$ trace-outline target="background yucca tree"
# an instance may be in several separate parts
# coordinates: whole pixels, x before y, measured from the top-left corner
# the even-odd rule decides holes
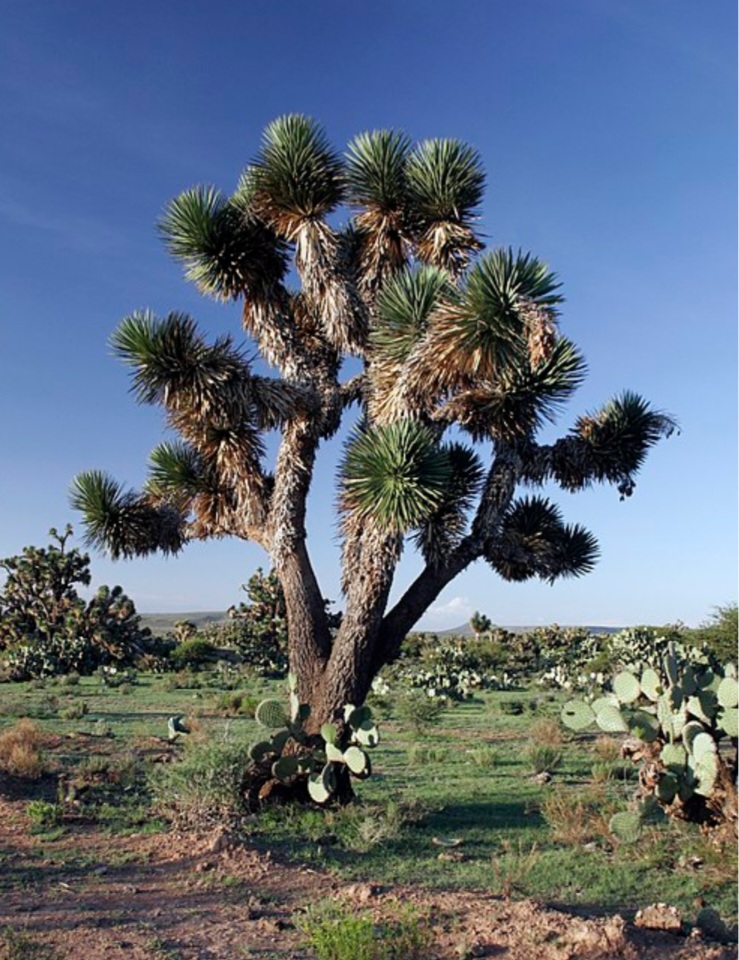
[[[246,353],[227,336],[208,342],[188,315],[132,314],[112,337],[115,353],[130,366],[137,400],[160,406],[180,441],[160,445],[151,453],[150,478],[141,492],[128,491],[101,472],[85,472],[75,479],[71,499],[85,519],[88,542],[118,557],[179,551],[190,540],[229,535],[258,542],[267,551],[285,592],[290,657],[302,700],[311,704],[315,724],[331,719],[346,702],[362,703],[376,672],[398,653],[403,637],[448,583],[471,563],[481,559],[506,580],[578,576],[592,569],[599,551],[592,533],[563,519],[559,509],[540,495],[517,496],[518,488],[554,482],[570,491],[609,481],[626,497],[650,447],[674,429],[673,420],[628,391],[580,418],[560,440],[547,446],[536,441],[541,425],[553,421],[586,375],[583,357],[558,328],[559,283],[544,263],[529,254],[501,248],[485,253],[476,229],[485,176],[477,152],[451,139],[413,144],[401,133],[383,131],[360,134],[340,156],[314,121],[293,114],[268,125],[259,151],[231,197],[199,186],[171,201],[159,225],[165,243],[204,295],[242,304],[245,341],[277,371],[274,377],[255,376]],[[351,406],[359,412],[339,470],[339,503],[343,535],[344,617],[334,637],[305,542],[306,501],[319,445],[334,435]],[[391,610],[387,602],[397,562],[409,539],[422,556],[423,568]],[[261,436],[271,428],[282,434],[275,464],[267,465]],[[339,376],[343,357],[358,357],[363,372],[347,380]],[[291,260],[300,283],[297,292],[286,284]],[[344,229],[334,227],[340,207],[347,213]]]

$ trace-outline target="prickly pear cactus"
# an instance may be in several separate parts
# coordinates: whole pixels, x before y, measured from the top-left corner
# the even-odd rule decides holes
[[[642,793],[655,801],[671,816],[711,824],[737,817],[737,736],[739,697],[735,666],[731,663],[720,667],[696,651],[690,651],[668,642],[659,668],[650,666],[640,672],[622,670],[612,680],[612,692],[591,701],[572,700],[565,704],[561,716],[563,724],[578,733],[594,726],[607,733],[621,733],[642,744],[637,750],[630,746],[627,753],[641,762],[640,779]],[[614,815],[611,830],[626,843],[636,829],[628,813]]]
[[[259,793],[260,801],[268,796],[274,786],[303,789],[314,803],[325,804],[335,797],[343,773],[363,780],[371,775],[371,764],[367,750],[377,746],[380,736],[369,706],[346,705],[335,722],[323,724],[319,733],[309,733],[305,728],[310,716],[310,706],[298,702],[293,675],[288,678],[290,697],[289,713],[280,701],[272,699],[262,701],[257,708],[255,718],[260,725],[270,731],[269,737],[253,744],[249,752],[252,763],[251,773],[263,781]]]

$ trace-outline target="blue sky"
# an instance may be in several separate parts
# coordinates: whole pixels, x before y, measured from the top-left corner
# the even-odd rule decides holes
[[[166,201],[194,183],[213,183],[228,191],[256,151],[263,126],[281,113],[302,112],[321,120],[337,147],[364,129],[399,127],[415,138],[459,137],[480,149],[489,176],[481,227],[490,244],[529,248],[560,274],[566,297],[561,326],[587,356],[591,374],[559,428],[628,386],[679,418],[683,432],[653,451],[631,500],[622,503],[610,487],[558,497],[567,518],[588,525],[600,539],[603,557],[593,575],[559,584],[505,584],[480,563],[450,585],[422,623],[429,628],[456,626],[479,608],[499,624],[697,622],[736,596],[736,7],[727,0],[700,5],[691,0],[460,0],[354,0],[194,2],[190,1],[3,0],[0,45],[0,374],[3,468],[0,474],[0,556],[44,542],[49,527],[75,520],[66,501],[70,480],[81,469],[102,468],[134,486],[142,482],[148,451],[163,437],[159,413],[133,404],[124,368],[111,357],[107,340],[120,319],[135,308],[189,310],[210,333],[238,332],[238,312],[201,299],[164,252],[153,226]],[[121,583],[142,611],[222,609],[239,599],[239,586],[266,557],[255,546],[223,541],[190,546],[178,559],[145,559],[116,564],[93,555],[94,582]],[[332,469],[339,443],[324,451],[311,501],[311,550],[327,597],[339,597]],[[408,555],[397,574],[399,589],[413,575],[418,563]]]

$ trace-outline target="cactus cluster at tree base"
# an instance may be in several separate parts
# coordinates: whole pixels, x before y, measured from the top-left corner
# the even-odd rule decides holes
[[[379,743],[379,733],[368,706],[345,705],[340,723],[324,723],[319,733],[308,733],[305,727],[311,712],[308,704],[301,704],[297,697],[294,678],[289,675],[291,709],[289,715],[280,701],[273,699],[263,700],[256,709],[255,718],[261,726],[271,731],[269,738],[253,744],[249,754],[255,766],[269,769],[269,779],[260,794],[260,800],[268,795],[274,782],[289,787],[304,780],[308,797],[316,803],[325,804],[335,797],[342,775],[350,774],[359,779],[365,779],[371,775],[371,762],[367,751]]]

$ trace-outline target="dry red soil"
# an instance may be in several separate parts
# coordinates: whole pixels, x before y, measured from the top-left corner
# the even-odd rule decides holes
[[[238,960],[245,958],[311,958],[291,918],[308,903],[334,896],[378,915],[392,913],[397,904],[414,905],[433,927],[434,947],[428,958],[498,957],[507,960],[551,960],[623,958],[629,960],[736,960],[736,947],[708,942],[700,937],[638,927],[618,917],[585,918],[568,915],[529,901],[510,901],[476,892],[431,892],[411,887],[379,889],[370,882],[349,885],[325,873],[275,861],[269,854],[229,840],[221,831],[202,836],[175,832],[150,836],[109,836],[94,828],[75,830],[49,844],[32,835],[23,799],[0,799],[0,868],[5,894],[0,901],[0,928],[11,928],[29,952],[21,955],[66,960]],[[0,960],[17,957],[8,935],[0,939]]]

